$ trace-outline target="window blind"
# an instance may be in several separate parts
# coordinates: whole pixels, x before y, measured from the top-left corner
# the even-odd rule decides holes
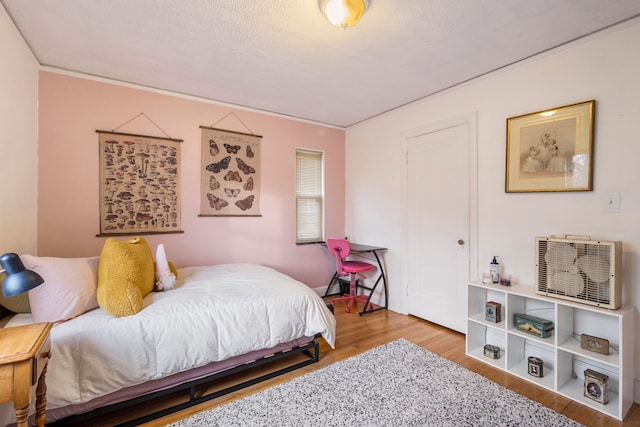
[[[324,241],[324,205],[323,200],[324,196],[323,191],[323,153],[319,151],[308,150],[304,149],[296,149],[296,243],[302,243],[319,242]]]

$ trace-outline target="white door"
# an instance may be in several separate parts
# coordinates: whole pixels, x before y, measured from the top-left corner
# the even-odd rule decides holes
[[[469,140],[469,123],[464,123],[408,138],[407,181],[407,205],[408,309],[409,313],[460,332],[466,333],[466,285],[470,278],[470,253],[469,249],[470,223],[470,169],[470,165]]]

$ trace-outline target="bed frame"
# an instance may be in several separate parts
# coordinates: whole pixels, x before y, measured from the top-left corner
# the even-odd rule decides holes
[[[219,397],[301,368],[319,361],[319,345],[315,337],[311,339],[307,337],[301,345],[297,339],[291,348],[280,349],[289,346],[286,344],[250,354],[263,353],[260,358],[247,362],[246,357],[240,356],[228,368],[229,362],[215,362],[206,366],[158,380],[153,381],[125,389],[124,393],[118,392],[91,402],[92,405],[101,405],[92,410],[74,415],[70,415],[46,425],[51,426],[88,425],[88,421],[146,402],[181,391],[189,390],[189,397],[188,401],[154,412],[119,425],[121,427],[135,426]],[[286,361],[287,365],[237,384],[200,396],[196,396],[196,387],[213,382],[232,375],[248,371],[281,360]],[[101,403],[124,398],[124,400],[102,406]],[[51,412],[63,413],[70,408],[59,408]],[[185,381],[185,374],[192,378]],[[143,391],[145,388],[153,390],[147,392]],[[131,394],[136,397],[123,397]]]

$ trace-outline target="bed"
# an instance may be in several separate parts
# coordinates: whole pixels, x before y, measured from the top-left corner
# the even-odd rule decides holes
[[[335,340],[335,319],[322,299],[308,286],[271,268],[255,264],[229,264],[215,266],[179,268],[175,290],[163,292],[153,292],[145,297],[143,309],[137,315],[116,318],[98,308],[56,325],[51,332],[52,354],[47,373],[47,423],[74,415],[94,411],[109,405],[119,404],[183,385],[213,379],[218,375],[259,364],[268,357],[285,357],[293,351],[308,355],[311,363],[318,361],[318,344],[315,337],[320,336],[333,348]],[[32,322],[29,314],[14,315],[7,327]],[[4,406],[2,410],[5,417],[13,408]]]

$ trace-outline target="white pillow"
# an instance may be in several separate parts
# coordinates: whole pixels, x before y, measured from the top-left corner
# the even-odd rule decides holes
[[[98,307],[96,294],[99,257],[83,258],[72,258],[38,257],[27,254],[20,256],[26,268],[35,271],[44,279],[44,283],[29,291],[29,300],[33,317],[35,322],[57,322],[67,320]]]

